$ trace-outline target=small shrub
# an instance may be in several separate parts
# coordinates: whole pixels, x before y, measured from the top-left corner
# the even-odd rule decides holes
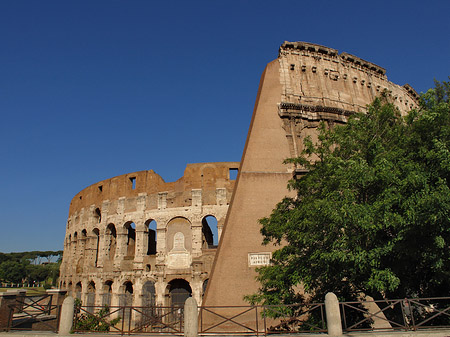
[[[93,331],[106,332],[110,331],[110,327],[115,325],[121,321],[121,316],[116,318],[108,320],[108,318],[110,311],[109,306],[106,305],[96,313],[84,313],[80,314],[81,310],[82,303],[79,299],[75,299],[75,311],[77,318],[73,327],[73,331]]]

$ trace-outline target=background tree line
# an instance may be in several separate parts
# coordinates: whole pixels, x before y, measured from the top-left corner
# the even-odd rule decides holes
[[[59,269],[63,251],[32,251],[30,252],[6,253],[0,253],[0,281],[6,283],[14,283],[29,284],[44,283],[45,286],[56,285],[59,274]]]

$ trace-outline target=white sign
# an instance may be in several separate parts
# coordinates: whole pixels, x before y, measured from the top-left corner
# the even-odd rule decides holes
[[[249,253],[248,256],[248,265],[251,266],[263,266],[270,265],[270,260],[272,256],[273,255],[269,252],[265,252],[261,253]]]

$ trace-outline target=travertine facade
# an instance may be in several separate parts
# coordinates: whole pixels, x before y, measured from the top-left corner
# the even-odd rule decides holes
[[[280,48],[278,58],[267,65],[261,79],[252,119],[236,183],[229,178],[229,169],[237,169],[237,163],[188,164],[184,177],[173,183],[166,183],[152,171],[138,172],[117,177],[93,185],[80,192],[72,201],[69,215],[61,274],[61,286],[79,294],[85,303],[118,305],[126,303],[168,305],[182,302],[190,291],[200,304],[206,280],[210,278],[203,304],[210,306],[233,306],[245,304],[244,296],[255,292],[258,287],[255,268],[270,262],[271,253],[278,247],[262,246],[259,219],[266,217],[283,197],[294,194],[286,189],[288,180],[306,173],[301,168],[283,164],[284,159],[299,155],[303,148],[303,140],[308,135],[317,140],[317,127],[322,120],[331,127],[337,123],[345,123],[350,114],[364,110],[375,98],[385,91],[403,114],[417,106],[417,93],[408,85],[400,86],[388,81],[384,69],[352,55],[319,45],[302,42],[285,42]],[[204,220],[208,214],[216,217],[221,238],[217,252],[210,248],[211,236]],[[218,317],[202,317],[205,325]],[[152,231],[152,220],[157,220],[156,232]],[[249,313],[249,320],[254,320],[254,313]],[[222,324],[220,328],[227,329],[228,324]],[[227,308],[231,312],[239,309]]]
[[[169,306],[182,302],[190,293],[200,303],[210,272],[216,249],[212,226],[216,226],[220,237],[235,181],[229,177],[238,167],[239,163],[203,163],[199,164],[188,164],[183,177],[176,181],[167,183],[154,171],[143,171],[123,175],[99,182],[84,189],[75,196],[70,205],[61,271],[60,286],[70,291],[87,305],[151,305]]]
[[[400,86],[388,81],[384,69],[350,54],[344,53],[339,54],[337,50],[314,44],[302,42],[284,42],[280,48],[278,58],[267,65],[261,79],[250,127],[239,170],[236,186],[230,206],[205,297],[203,303],[208,306],[222,305],[226,306],[246,304],[244,295],[255,293],[258,288],[255,268],[270,262],[271,253],[277,248],[271,245],[262,246],[259,219],[269,216],[276,205],[283,197],[294,194],[286,189],[289,178],[300,177],[304,172],[302,168],[283,164],[284,159],[296,156],[302,151],[304,138],[309,135],[313,140],[317,139],[317,127],[322,120],[330,126],[337,123],[345,123],[349,115],[358,111],[365,111],[367,106],[385,90],[403,114],[417,106],[417,93],[408,85]]]

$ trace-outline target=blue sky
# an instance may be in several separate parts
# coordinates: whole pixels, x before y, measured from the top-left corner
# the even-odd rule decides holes
[[[69,204],[75,194],[90,184],[124,173],[153,169],[169,182],[181,177],[187,163],[221,161],[240,161],[261,75],[266,64],[277,57],[278,48],[283,41],[309,41],[351,53],[386,68],[388,79],[398,84],[410,83],[419,93],[433,86],[433,79],[447,80],[450,73],[450,1],[307,1],[212,1],[87,0],[67,1],[4,0],[0,2],[0,237],[0,252],[62,249]]]

